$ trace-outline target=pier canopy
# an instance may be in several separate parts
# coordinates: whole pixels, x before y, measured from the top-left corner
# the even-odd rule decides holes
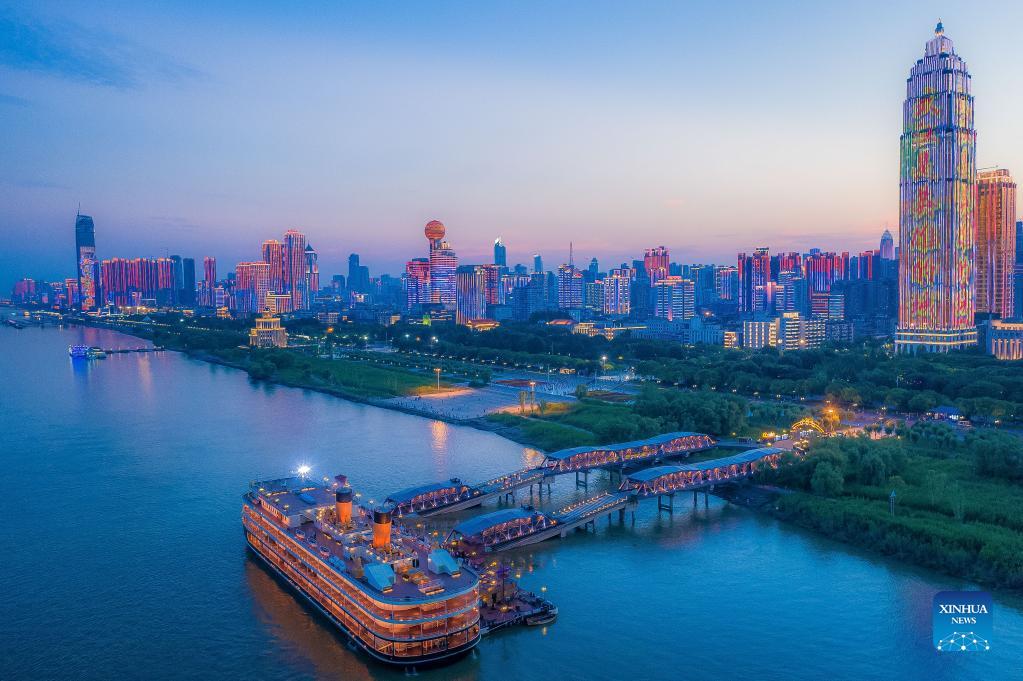
[[[393,512],[398,516],[427,511],[440,507],[467,500],[480,494],[479,490],[461,482],[457,477],[445,482],[437,482],[404,489],[387,497],[386,503],[392,506]]]
[[[448,541],[461,541],[486,547],[545,528],[553,522],[548,516],[540,512],[523,508],[512,508],[500,510],[463,521],[454,527],[448,537]]]
[[[698,463],[655,467],[636,472],[626,477],[618,490],[624,492],[629,492],[637,496],[649,496],[705,487],[751,476],[759,467],[766,466],[774,467],[785,450],[769,447],[750,450],[731,456]]]
[[[567,472],[580,471],[608,465],[635,462],[666,456],[678,456],[709,449],[716,444],[713,438],[705,434],[689,432],[673,432],[641,440],[600,446],[586,446],[561,450],[547,455],[541,467],[553,474]]]

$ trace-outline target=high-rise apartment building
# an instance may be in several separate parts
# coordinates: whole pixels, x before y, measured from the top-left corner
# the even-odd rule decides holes
[[[647,249],[644,255],[644,268],[647,275],[652,286],[669,275],[670,257],[668,250],[662,245],[655,248]]]
[[[296,310],[307,309],[306,300],[306,282],[305,278],[306,268],[306,235],[296,230],[287,230],[283,238],[283,264],[285,292],[290,293]]]
[[[721,301],[736,301],[738,294],[738,268],[729,266],[715,267],[714,278],[714,285],[716,298]]]
[[[466,265],[457,267],[456,276],[456,324],[466,325],[471,321],[487,318],[487,303],[486,299],[487,283],[486,269],[479,265]]]
[[[630,314],[631,308],[631,273],[629,269],[623,268],[609,270],[610,271],[603,281],[603,290],[604,296],[603,311],[604,315],[619,316],[626,316]]]
[[[566,264],[558,267],[558,283],[557,293],[558,309],[565,310],[582,308],[583,286],[583,277],[581,272],[571,264]]]
[[[420,309],[422,305],[431,303],[430,290],[430,264],[427,258],[416,258],[407,262],[404,280],[406,310],[410,312]]]
[[[1007,318],[1013,316],[1013,273],[1016,256],[1016,185],[1009,171],[1004,169],[991,169],[978,172],[977,208],[975,241],[976,253],[976,312]]]
[[[261,261],[237,263],[235,271],[235,284],[234,289],[235,311],[244,314],[259,313],[265,309],[267,294],[270,290],[270,264]],[[295,297],[292,293],[292,301],[295,302]]]
[[[654,283],[654,316],[672,321],[688,320],[695,316],[695,286],[692,280],[674,276],[669,276]]]
[[[1016,256],[1014,264],[1013,287],[1014,291],[1013,306],[1013,318],[1019,320],[1023,319],[1023,220],[1016,221]]]
[[[213,292],[216,287],[217,275],[217,269],[216,258],[209,256],[205,256],[203,260],[203,269],[204,273],[203,280],[203,299],[199,302],[206,307],[213,307],[214,303],[214,296]]]
[[[318,255],[314,248],[310,245],[306,244],[304,255],[305,267],[304,266],[303,305],[303,309],[310,309],[313,301],[320,288],[318,260]]]
[[[159,305],[169,305],[173,303],[175,290],[174,261],[168,258],[137,258],[131,259],[114,258],[102,261],[101,270],[105,299],[108,304],[120,307],[140,305],[144,301],[151,301]]]
[[[284,251],[283,244],[279,241],[271,239],[267,240],[262,243],[262,260],[270,265],[270,289],[276,293],[283,293],[287,292],[285,285],[285,276]]]
[[[749,312],[764,311],[766,307],[766,287],[770,277],[770,258],[769,251],[766,247],[756,248],[752,256],[741,252],[738,256],[738,296],[740,312]]]

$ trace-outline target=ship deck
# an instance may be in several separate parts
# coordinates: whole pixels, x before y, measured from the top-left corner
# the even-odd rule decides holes
[[[392,525],[390,546],[383,551],[372,546],[373,531],[372,512],[360,506],[353,506],[351,524],[343,528],[332,522],[316,519],[318,509],[332,509],[334,505],[334,491],[322,488],[312,488],[300,492],[290,491],[274,493],[274,506],[293,518],[289,526],[283,526],[262,510],[262,515],[315,556],[324,566],[341,575],[373,598],[387,602],[416,603],[442,602],[451,597],[470,590],[477,584],[478,578],[472,568],[459,563],[443,550],[440,554],[425,540],[415,535],[396,521]],[[442,563],[447,559],[448,572],[431,570],[430,560],[431,554]],[[389,589],[382,588],[393,570],[393,583]],[[247,501],[259,512],[259,506],[250,496]]]

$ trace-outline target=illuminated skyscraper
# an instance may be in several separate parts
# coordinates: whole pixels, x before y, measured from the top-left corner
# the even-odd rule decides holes
[[[738,308],[740,312],[749,312],[762,311],[766,309],[766,287],[769,280],[770,270],[770,261],[769,250],[765,247],[755,249],[754,255],[748,256],[744,253],[738,254],[738,296],[739,304]]]
[[[893,260],[895,257],[895,250],[893,237],[888,229],[885,229],[880,241],[880,258],[888,260]]]
[[[735,301],[738,294],[738,271],[737,267],[723,266],[715,268],[714,279],[714,284],[716,297],[722,301]]]
[[[534,273],[540,273],[544,271],[542,258],[540,254],[534,254],[533,259]]]
[[[848,278],[848,269],[849,255],[846,251],[840,254],[832,253],[824,253],[814,248],[804,259],[803,267],[809,287],[809,291],[811,311],[813,315],[824,317],[828,315],[829,295],[832,284],[836,281],[841,281]]]
[[[1014,294],[1013,305],[1014,312],[1013,317],[1018,320],[1023,319],[1023,242],[1023,220],[1016,221],[1016,256],[1014,268],[1013,283]]]
[[[558,268],[558,286],[557,290],[558,308],[564,310],[581,308],[583,293],[583,277],[581,272],[571,264],[566,264]]]
[[[479,266],[484,272],[486,282],[485,289],[485,296],[487,305],[495,305],[504,303],[503,292],[501,288],[501,277],[502,267],[497,264],[484,264]]]
[[[651,287],[669,275],[670,258],[668,250],[663,246],[645,250],[644,258],[644,268],[647,274]]]
[[[440,221],[434,220],[427,223],[424,231],[430,245],[430,284],[431,302],[441,304],[447,309],[455,309],[457,297],[456,288],[456,272],[458,265],[457,256],[448,243],[444,239],[446,228]]]
[[[604,302],[603,309],[604,314],[615,316],[625,316],[630,314],[631,308],[631,270],[624,268],[611,270],[603,281]]]
[[[288,230],[283,236],[283,267],[285,292],[290,293],[296,310],[307,309],[305,288],[306,258],[306,236],[296,230]],[[269,281],[269,265],[267,269]],[[261,311],[260,307],[254,311]]]
[[[407,262],[404,281],[406,300],[406,310],[411,312],[423,305],[431,302],[430,289],[430,264],[427,258],[416,258]]]
[[[320,290],[318,260],[318,255],[311,245],[307,244],[305,248],[305,266],[304,270],[303,303],[304,309],[309,309],[312,305],[313,299]]]
[[[1012,277],[1016,254],[1015,216],[1016,183],[1007,169],[980,170],[978,178],[976,233],[976,311],[1008,318],[1013,315],[1013,295]]]
[[[76,242],[76,265],[78,288],[78,307],[83,311],[88,311],[96,309],[100,297],[99,284],[99,265],[96,255],[94,222],[91,216],[77,214],[75,226]]]
[[[263,262],[245,262],[237,264],[235,272],[236,276],[234,289],[235,309],[241,313],[255,313],[264,311],[266,303],[266,295],[269,290],[270,270],[270,264]],[[294,302],[294,294],[291,298]]]
[[[654,311],[654,316],[672,321],[691,319],[695,316],[695,286],[692,280],[674,276],[668,276],[653,285],[655,302]]]
[[[174,261],[169,258],[140,258],[130,259],[115,258],[102,261],[101,271],[106,303],[117,306],[138,305],[145,301],[163,306],[172,304],[175,293],[175,283]]]
[[[494,241],[494,264],[500,267],[507,267],[506,247],[503,243],[500,236]]]
[[[899,305],[899,319],[895,346],[901,352],[946,351],[976,344],[974,271],[976,196],[976,139],[969,71],[938,23],[934,37],[926,43],[925,54],[911,69],[903,111],[903,132],[901,139]]]
[[[284,282],[285,277],[284,268],[284,254],[283,245],[280,241],[274,240],[265,240],[262,245],[262,260],[270,265],[270,290],[276,293],[286,293]]]
[[[208,307],[212,307],[214,303],[214,289],[216,288],[217,272],[216,257],[205,256],[203,262],[204,271],[203,284],[203,297],[200,301],[201,304]]]
[[[486,298],[487,280],[486,269],[479,265],[466,265],[457,267],[456,278],[456,294],[457,298],[456,311],[456,323],[464,325],[474,320],[486,319],[487,313],[487,303]]]

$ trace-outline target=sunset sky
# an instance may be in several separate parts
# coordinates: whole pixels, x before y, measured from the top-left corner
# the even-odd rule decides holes
[[[828,3],[485,3],[269,3],[33,2],[0,4],[0,292],[19,277],[62,278],[73,274],[73,223],[77,206],[95,218],[98,256],[215,255],[224,274],[237,261],[259,258],[259,243],[296,227],[319,252],[323,277],[344,271],[347,254],[358,251],[373,274],[398,274],[407,258],[425,254],[424,223],[440,218],[462,262],[488,262],[494,237],[504,237],[510,262],[527,262],[537,250],[550,268],[567,259],[568,243],[574,241],[577,263],[597,255],[603,267],[641,256],[644,247],[665,244],[679,262],[733,262],[736,251],[766,245],[773,250],[862,250],[874,247],[886,223],[897,232],[898,142],[906,78],[939,17],[973,75],[980,166],[1000,165],[1023,174],[1021,5],[1010,3],[861,3],[841,9]]]

